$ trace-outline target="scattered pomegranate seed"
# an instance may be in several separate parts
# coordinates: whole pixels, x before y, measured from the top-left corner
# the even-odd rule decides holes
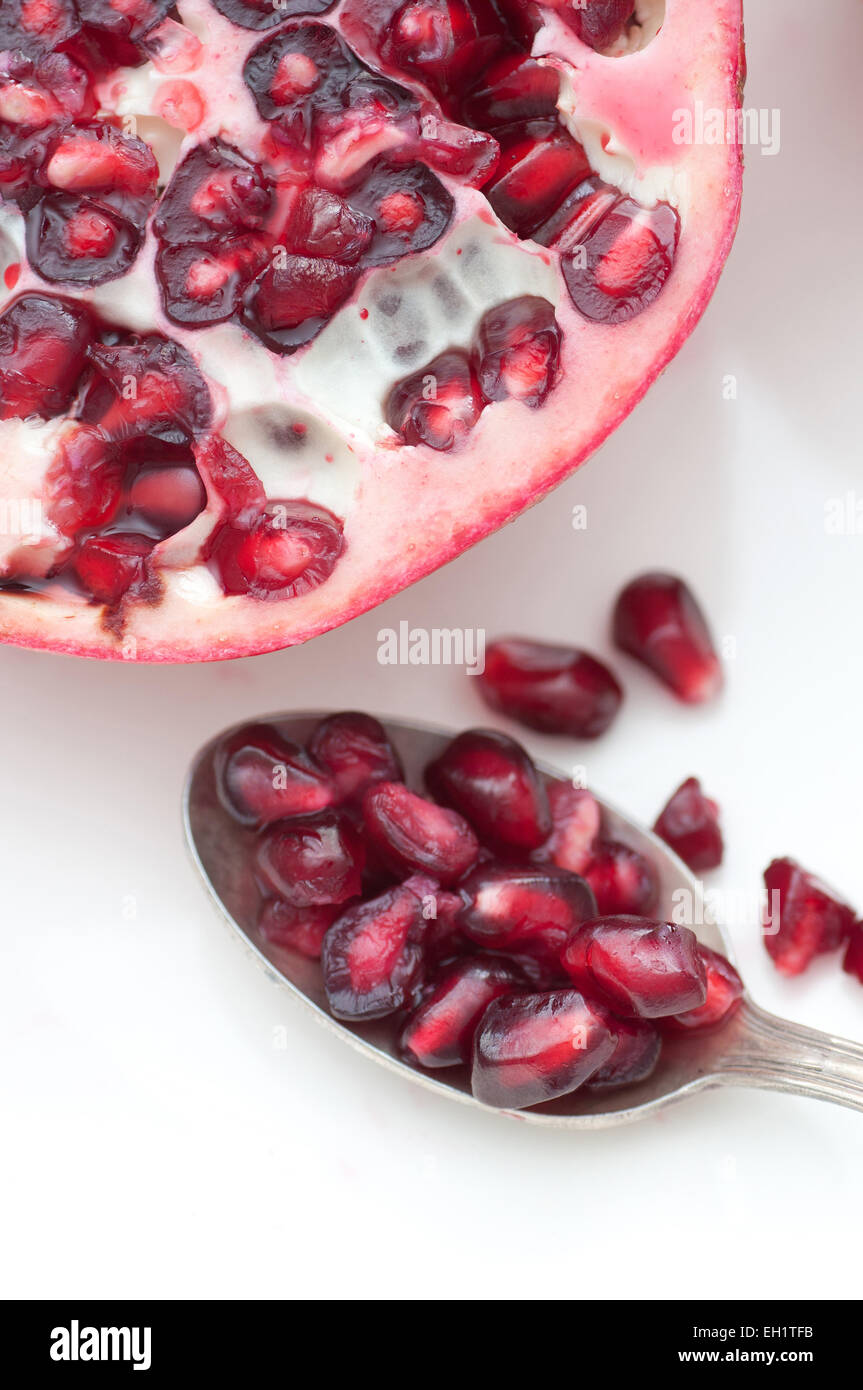
[[[843,968],[846,972],[855,976],[863,984],[863,921],[857,921],[852,928],[848,938],[848,942],[843,962]]]
[[[492,848],[521,852],[537,849],[553,828],[546,789],[529,756],[517,742],[494,730],[467,730],[454,739],[426,769],[426,781],[434,797],[459,811],[466,817],[482,840]]]
[[[565,782],[551,782],[547,788],[553,826],[549,839],[532,855],[536,862],[550,862],[574,874],[584,875],[592,859],[601,829],[601,814],[599,804],[589,791],[575,788]]]
[[[277,898],[264,900],[258,919],[258,929],[265,940],[276,946],[293,950],[311,959],[320,959],[324,935],[342,910],[340,906],[332,905],[300,908]]]
[[[707,995],[704,1004],[699,1007],[664,1020],[663,1027],[671,1031],[704,1030],[715,1027],[727,1019],[732,1012],[736,1011],[743,994],[743,984],[739,975],[727,958],[705,946],[699,944],[698,950],[705,967],[707,982]]]
[[[88,125],[73,126],[63,131],[55,144],[44,171],[45,182],[61,192],[93,195],[105,191],[114,194],[119,191],[153,199],[159,171],[153,151],[145,142],[122,132],[109,123],[99,122]]]
[[[482,864],[463,881],[461,888],[464,906],[458,917],[458,926],[467,938],[485,949],[531,957],[557,970],[561,953],[573,929],[596,916],[596,903],[584,879],[553,866],[512,866],[505,864]]]
[[[690,929],[633,916],[613,916],[599,919],[575,930],[561,958],[563,966],[577,987],[607,1000],[610,1008],[623,1016],[653,1019],[700,1008],[707,998],[706,970],[695,935]]]
[[[644,311],[657,297],[671,274],[680,233],[680,219],[673,208],[663,202],[648,210],[630,198],[618,201],[590,228],[576,250],[567,250],[561,258],[562,273],[573,304],[586,319],[607,324],[622,324]],[[588,168],[582,177],[590,176]]]
[[[474,1033],[489,1004],[495,999],[524,987],[523,978],[515,968],[501,961],[490,959],[467,959],[445,967],[419,1006],[409,1017],[400,1035],[399,1044],[403,1056],[412,1064],[432,1068],[455,1066],[470,1061]]]
[[[93,336],[93,322],[85,304],[35,293],[26,293],[17,298],[0,313],[0,419],[38,415],[47,418],[60,414],[69,406]]]
[[[661,1036],[656,1027],[648,1021],[639,1019],[628,1020],[615,1018],[612,1025],[617,1037],[617,1043],[609,1060],[592,1075],[586,1083],[587,1090],[604,1090],[637,1084],[652,1074],[659,1060],[662,1044]]]
[[[279,0],[279,4],[274,4],[272,0],[212,0],[215,8],[233,22],[241,27],[254,30],[265,30],[280,24],[288,17],[296,13],[311,15],[323,12],[333,6],[336,0]]]
[[[208,542],[207,553],[216,566],[225,592],[264,600],[299,596],[321,585],[330,576],[343,547],[342,523],[325,509],[302,501],[269,502],[253,522],[239,525],[229,521],[216,528]]]
[[[463,442],[478,420],[483,404],[477,380],[466,354],[458,350],[449,350],[430,362],[420,371],[398,382],[392,389],[385,406],[385,419],[407,444],[424,444],[436,450],[449,450]]]
[[[255,854],[256,867],[264,888],[298,907],[305,907],[344,903],[360,894],[365,854],[362,839],[351,822],[343,813],[326,810],[311,818],[276,822],[261,834]]]
[[[606,730],[618,711],[624,692],[606,666],[585,652],[572,648],[514,638],[495,641],[486,650],[485,669],[478,679],[480,692],[491,707],[531,728],[547,733],[563,734],[578,738],[595,738]]]
[[[186,246],[164,245],[159,248],[156,259],[156,268],[162,291],[165,313],[173,323],[195,325],[212,324],[228,320],[241,309],[244,295],[254,277],[267,263],[269,252],[265,242],[247,235],[212,248],[195,243]]]
[[[631,847],[619,841],[601,839],[595,844],[590,861],[582,872],[596,898],[600,916],[626,915],[645,916],[654,911],[659,895],[658,875],[652,862]]]
[[[486,1010],[475,1039],[471,1090],[478,1101],[497,1108],[517,1109],[538,1104],[575,1091],[613,1057],[617,1041],[614,1021],[601,1006],[586,999],[574,990],[559,990],[547,993],[505,997],[495,1000]]]
[[[719,809],[716,802],[706,797],[697,778],[688,778],[674,793],[660,814],[653,829],[693,871],[706,871],[721,865],[723,854],[723,841],[719,823]]]
[[[803,972],[817,955],[837,950],[850,935],[854,925],[855,913],[832,889],[816,878],[791,859],[785,858],[772,861],[763,875],[768,895],[764,921],[764,939],[766,948],[778,970],[790,977]]]
[[[410,1000],[412,991],[420,982],[423,966],[423,943],[427,924],[424,914],[424,901],[434,896],[437,887],[432,880],[416,875],[377,898],[349,908],[330,928],[324,940],[322,958],[325,985],[330,1008],[336,1017],[349,1020],[363,1020],[383,1017],[404,1007]]]
[[[397,782],[403,780],[403,768],[385,730],[378,720],[360,712],[345,712],[326,717],[315,727],[309,741],[309,749],[312,756],[328,773],[340,800],[359,799],[368,787],[379,782]]]
[[[162,537],[171,535],[191,524],[206,505],[206,495],[200,475],[190,463],[185,462],[181,465],[144,468],[137,472],[129,486],[128,505],[130,513],[138,515]]]
[[[398,873],[424,872],[445,886],[452,884],[471,868],[477,859],[479,848],[475,835],[466,820],[456,812],[441,807],[409,790],[403,783],[382,781],[375,784],[366,791],[363,801],[363,816],[366,834],[383,861]]]
[[[630,582],[618,597],[614,613],[614,640],[620,648],[646,665],[682,700],[688,703],[700,703],[710,699],[719,691],[722,683],[721,668],[705,618],[695,598],[683,580],[666,573],[648,573]]]
[[[130,39],[135,39],[162,20],[172,7],[172,0],[75,0],[82,21],[97,30],[104,29],[110,34],[115,34]]]
[[[220,745],[215,762],[217,784],[220,800],[232,817],[247,826],[267,824],[284,818],[314,814],[332,805],[335,799],[334,789],[324,770],[317,766],[311,756],[297,745],[286,741],[269,725],[251,725],[243,728]]]
[[[68,122],[92,113],[94,106],[89,90],[87,74],[65,54],[53,53],[30,56],[18,51],[0,52],[0,121],[30,129],[43,127],[58,121]]]
[[[148,584],[148,572],[147,563],[154,543],[151,537],[131,533],[91,537],[83,541],[71,565],[81,584],[97,601],[113,607],[133,588],[138,589]]]

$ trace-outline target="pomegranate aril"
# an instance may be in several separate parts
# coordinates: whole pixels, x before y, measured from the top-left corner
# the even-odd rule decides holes
[[[631,1020],[615,1018],[612,1025],[617,1036],[616,1046],[608,1061],[594,1073],[586,1085],[589,1090],[606,1090],[636,1084],[651,1075],[659,1060],[662,1044],[661,1035],[655,1026],[646,1020],[635,1019]]]
[[[256,869],[264,889],[299,907],[341,904],[360,894],[365,855],[363,843],[354,825],[344,813],[326,810],[312,818],[287,820],[272,825],[261,834],[255,853]]]
[[[587,790],[573,787],[567,783],[554,781],[547,788],[553,824],[552,832],[544,844],[532,854],[535,862],[550,862],[572,873],[583,876],[591,861],[601,829],[601,814],[599,805],[594,796]]]
[[[80,23],[73,0],[4,0],[0,12],[0,49],[19,49],[38,57],[69,41],[76,34]]]
[[[455,738],[426,769],[426,783],[436,799],[453,807],[466,817],[482,840],[493,849],[526,853],[537,848],[546,839],[552,828],[551,815],[545,786],[527,753],[517,742],[493,730],[467,730]]]
[[[723,841],[719,823],[719,809],[716,802],[705,796],[698,778],[689,778],[677,789],[661,812],[653,829],[693,871],[705,871],[720,866],[723,855]]]
[[[297,745],[284,740],[271,725],[253,724],[240,729],[221,743],[215,757],[216,782],[221,803],[234,819],[247,826],[262,825],[285,818],[314,814],[331,806],[336,798],[331,781],[310,755]]]
[[[74,537],[81,531],[99,527],[110,521],[120,504],[124,467],[117,450],[98,429],[85,425],[75,425],[63,434],[45,479],[46,513],[51,523],[65,536]]]
[[[474,76],[483,69],[504,44],[504,29],[499,17],[488,0],[423,0],[407,0],[393,14],[386,27],[380,52],[383,58],[398,68],[415,72],[438,97],[453,97]]]
[[[547,965],[557,966],[561,952],[574,928],[596,916],[596,903],[588,886],[582,878],[554,866],[513,866],[494,863],[477,867],[460,885],[464,906],[458,917],[458,927],[468,939],[484,949],[532,957]]]
[[[29,210],[43,195],[44,190],[36,184],[36,174],[47,157],[51,135],[51,127],[34,131],[22,131],[20,127],[0,121],[0,197],[7,201],[15,201],[23,211]]]
[[[383,1017],[405,1007],[421,978],[424,962],[423,944],[427,929],[423,902],[435,894],[436,886],[432,880],[416,876],[374,899],[348,908],[326,933],[322,954],[324,980],[330,1009],[336,1017],[350,1021],[361,1021]]]
[[[335,0],[278,0],[278,4],[271,0],[211,0],[216,9],[227,18],[237,25],[250,30],[266,30],[282,23],[287,18],[298,14],[311,15],[323,13],[333,7]]]
[[[89,286],[97,286],[125,275],[135,261],[141,246],[143,231],[106,206],[75,195],[53,194],[41,199],[28,213],[26,234],[28,259],[43,279],[50,282]]]
[[[600,52],[610,47],[623,33],[636,8],[635,0],[565,0],[559,8],[561,15],[582,41]]]
[[[96,30],[103,29],[109,34],[133,40],[137,39],[161,22],[172,7],[174,0],[76,0],[77,8],[82,21]]]
[[[521,54],[508,54],[494,62],[464,100],[461,112],[470,125],[492,132],[515,123],[542,117],[555,119],[560,80],[559,74],[555,70]]]
[[[693,594],[682,579],[667,573],[651,572],[630,581],[616,601],[613,622],[614,640],[621,649],[647,666],[685,703],[701,703],[713,697],[722,686],[722,672],[706,620]]]
[[[87,351],[93,338],[93,322],[86,306],[76,302],[36,293],[27,293],[16,299],[0,313],[0,419],[38,415],[47,418],[61,414],[69,406],[85,364]]]
[[[185,246],[192,242],[203,242],[218,247],[225,239],[260,230],[267,220],[273,203],[272,187],[259,166],[248,159],[233,146],[218,138],[197,145],[176,168],[154,219],[154,230],[159,238],[174,245]]]
[[[104,122],[72,126],[62,132],[53,147],[43,173],[44,181],[59,192],[91,196],[106,193],[110,200],[117,194],[128,194],[148,205],[154,196],[159,172],[157,161],[148,144]]]
[[[239,523],[252,524],[263,510],[267,500],[263,486],[248,461],[219,435],[211,434],[197,440],[193,445],[193,453],[198,469],[209,485],[209,489],[221,503],[225,517]]]
[[[324,110],[343,111],[345,94],[350,78],[360,70],[359,62],[335,30],[323,23],[302,23],[295,21],[288,24],[275,35],[251,50],[242,72],[262,118],[268,121],[278,121],[286,136],[304,142],[310,138],[318,113]]]
[[[863,984],[863,921],[858,921],[853,926],[848,938],[848,942],[843,961],[843,970],[854,976]]]
[[[131,588],[138,590],[155,587],[147,563],[154,544],[153,538],[133,533],[119,533],[102,536],[91,536],[84,540],[72,562],[72,569],[83,588],[98,601],[111,607],[119,603]]]
[[[578,987],[605,999],[615,1012],[625,1017],[658,1018],[702,1007],[707,997],[706,972],[696,937],[690,929],[634,916],[602,917],[575,930],[561,957],[563,967]]]
[[[474,1035],[486,1009],[496,999],[524,988],[524,980],[518,971],[505,963],[489,959],[467,959],[444,968],[419,1006],[409,1017],[399,1037],[399,1047],[404,1059],[414,1065],[430,1068],[447,1067],[466,1063],[470,1060]]]
[[[487,647],[485,667],[478,679],[480,692],[490,707],[534,729],[577,738],[595,738],[606,730],[618,711],[624,693],[610,670],[595,658],[578,649],[519,639],[502,639]]]
[[[332,905],[299,908],[279,898],[271,898],[262,904],[257,923],[260,934],[267,941],[276,946],[296,951],[310,959],[320,959],[324,935],[342,910],[340,906]]]
[[[463,180],[470,186],[481,188],[495,170],[499,159],[499,146],[497,141],[485,131],[474,130],[454,122],[427,115],[423,119],[419,142],[415,151],[438,171]]]
[[[0,52],[0,121],[24,128],[41,128],[56,122],[68,122],[90,113],[95,105],[89,90],[88,77],[85,71],[63,53],[50,53],[35,58],[18,51]]]
[[[855,924],[855,912],[833,890],[788,857],[772,861],[763,876],[768,895],[764,921],[764,939],[766,948],[778,970],[789,976],[798,975],[810,965],[815,956],[837,950],[850,935]]]
[[[561,252],[569,251],[581,244],[591,230],[620,199],[619,190],[594,176],[585,180],[576,187],[550,217],[533,234],[533,239],[542,245],[552,247]]]
[[[666,203],[658,203],[653,209],[646,209],[632,199],[624,198],[615,203],[599,222],[594,224],[576,247],[567,250],[560,259],[563,277],[575,308],[587,319],[604,324],[622,324],[645,310],[659,295],[672,271],[680,233],[680,222],[677,212]]]
[[[663,1027],[672,1032],[703,1030],[715,1027],[727,1019],[738,1006],[743,994],[743,983],[739,975],[726,957],[700,944],[698,950],[706,970],[707,992],[705,1002],[699,1007],[663,1020]]]
[[[185,246],[162,245],[156,255],[156,270],[161,286],[165,313],[175,324],[192,326],[219,323],[231,318],[241,307],[243,295],[251,282],[264,266],[270,254],[267,244],[261,239],[247,236],[212,248],[197,244]]]
[[[499,305],[485,314],[479,324],[475,354],[476,368],[482,394],[488,402],[514,398],[533,408],[541,406],[557,377],[561,336],[551,302],[536,296],[523,296]]]
[[[106,436],[115,441],[142,435],[152,435],[170,442],[183,442],[204,431],[210,423],[212,404],[208,388],[191,354],[177,343],[153,333],[134,342],[94,345],[90,351],[90,357],[102,379],[110,388],[107,398],[95,395],[83,407],[84,418],[98,425]]]
[[[163,466],[144,467],[137,471],[128,488],[127,504],[130,515],[138,517],[161,538],[171,535],[191,524],[206,505],[206,493],[200,476],[191,461]]]
[[[347,192],[350,204],[375,222],[375,235],[363,258],[364,265],[378,266],[427,249],[437,242],[450,225],[454,208],[453,197],[436,176],[421,162],[402,164],[380,157],[363,169],[362,181]]]
[[[438,805],[418,795],[399,782],[378,782],[366,791],[363,801],[363,817],[366,835],[383,861],[399,874],[426,873],[443,885],[451,885],[471,868],[477,859],[479,848],[474,832],[461,815]]]
[[[617,1039],[614,1021],[604,1008],[571,989],[495,999],[485,1012],[475,1038],[471,1084],[474,1097],[483,1104],[502,1109],[518,1109],[542,1103],[570,1093],[590,1079],[614,1055]]]
[[[483,188],[488,200],[502,222],[521,238],[528,238],[545,223],[572,190],[592,173],[585,151],[556,120],[538,119],[496,131],[503,152],[494,178]]]
[[[397,782],[403,780],[402,766],[385,730],[378,720],[359,712],[348,711],[329,716],[316,725],[309,739],[309,752],[327,772],[340,800],[348,800],[360,798],[368,787],[379,782]]]
[[[300,501],[271,501],[252,523],[241,525],[227,522],[216,528],[207,544],[207,554],[214,562],[225,592],[261,600],[283,599],[300,596],[319,586],[330,576],[343,549],[343,523],[324,508]]]
[[[330,317],[350,295],[360,274],[357,267],[343,265],[333,259],[295,255],[284,255],[271,264],[249,293],[243,322],[274,352],[292,352],[315,336]]]
[[[310,185],[302,191],[292,211],[283,237],[288,250],[308,256],[335,260],[346,265],[356,264],[371,242],[375,230],[373,221],[350,206],[348,202],[333,192]]]
[[[447,451],[464,442],[479,418],[483,405],[476,376],[466,353],[453,349],[443,353],[417,372],[397,383],[391,390],[386,402],[384,414],[388,424],[407,444],[424,445],[439,451]]]
[[[596,898],[599,916],[627,915],[644,916],[654,911],[659,895],[659,883],[656,869],[651,860],[624,843],[608,839],[601,839],[595,844],[590,861],[582,872]]]

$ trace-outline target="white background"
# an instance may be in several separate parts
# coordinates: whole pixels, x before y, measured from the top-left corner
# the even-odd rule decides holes
[[[723,805],[729,853],[716,883],[733,893],[754,892],[771,856],[795,854],[863,906],[860,721],[863,662],[860,613],[863,534],[825,535],[825,502],[863,488],[860,478],[860,270],[863,7],[858,0],[749,0],[749,105],[781,109],[781,155],[771,159],[750,151],[743,227],[709,313],[662,381],[593,461],[528,516],[380,610],[301,649],[214,667],[154,668],[99,664],[10,649],[0,652],[5,807],[0,845],[3,908],[0,1017],[5,1133],[1,1156],[3,1295],[28,1296],[436,1297],[859,1296],[863,1115],[800,1099],[744,1091],[708,1094],[636,1126],[590,1135],[539,1131],[451,1104],[383,1072],[328,1035],[264,979],[215,919],[185,857],[177,810],[186,765],[197,746],[227,722],[278,708],[350,705],[459,725],[486,719],[469,679],[452,669],[379,668],[375,635],[383,625],[466,626],[580,642],[608,656],[608,609],[621,582],[646,566],[665,565],[690,577],[720,634],[736,646],[725,697],[709,712],[683,710],[628,662],[617,660],[629,696],[615,729],[595,746],[526,736],[537,754],[586,764],[595,787],[648,821],[683,775],[697,772]],[[863,988],[828,959],[794,983],[774,973],[755,928],[737,923],[734,944],[753,995],[767,1007],[809,1024],[863,1038]],[[587,504],[587,533],[570,529],[574,504]],[[737,376],[738,400],[723,400],[725,375]]]

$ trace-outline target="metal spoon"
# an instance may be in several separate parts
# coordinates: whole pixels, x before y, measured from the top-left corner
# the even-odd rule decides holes
[[[600,1128],[655,1114],[666,1105],[705,1089],[727,1084],[775,1090],[829,1100],[863,1112],[863,1046],[782,1020],[761,1010],[747,997],[732,1021],[711,1034],[667,1040],[657,1071],[642,1084],[603,1094],[581,1091],[531,1110],[501,1112],[537,1125],[573,1128]],[[394,1050],[390,1020],[355,1026],[335,1020],[328,1011],[319,963],[268,943],[256,931],[258,896],[249,865],[253,834],[237,826],[223,809],[216,792],[213,764],[215,747],[232,728],[207,744],[194,759],[184,790],[184,824],[191,856],[219,912],[270,977],[308,1007],[321,1023],[371,1059],[438,1094],[483,1109],[471,1096],[467,1069],[443,1069],[435,1073],[420,1072],[406,1065]],[[602,801],[608,832],[648,855],[659,869],[661,894],[657,917],[680,921],[679,904],[684,901],[692,915],[688,922],[703,942],[732,958],[732,946],[720,927],[710,924],[700,925],[702,901],[699,884],[681,860],[657,837]],[[384,722],[402,758],[409,783],[419,787],[423,767],[453,735],[447,730],[395,719]],[[301,712],[267,718],[287,738],[303,744],[323,712]],[[539,763],[544,777],[561,780],[561,771]]]

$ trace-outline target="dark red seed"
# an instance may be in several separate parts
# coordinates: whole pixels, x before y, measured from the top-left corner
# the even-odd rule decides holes
[[[316,725],[309,739],[309,750],[312,756],[328,773],[340,800],[358,799],[373,783],[402,781],[404,775],[400,760],[385,730],[379,721],[366,714],[349,711],[329,716]]]
[[[132,533],[91,536],[84,540],[72,562],[72,568],[83,588],[99,602],[114,607],[130,590],[139,589],[148,583],[148,560],[154,545],[154,538]]]
[[[63,53],[52,53],[30,56],[20,51],[0,51],[0,120],[22,129],[44,128],[55,122],[67,122],[94,114],[95,102],[90,93],[87,73]],[[0,49],[4,47],[0,39]]]
[[[77,8],[82,21],[97,31],[103,30],[110,35],[133,40],[139,38],[162,19],[172,7],[172,0],[76,0]]]
[[[524,986],[524,979],[517,970],[501,961],[490,959],[466,959],[445,968],[419,1006],[409,1017],[400,1035],[399,1044],[403,1056],[412,1064],[432,1068],[457,1065],[470,1061],[474,1033],[487,1007],[493,1000]]]
[[[743,995],[743,983],[738,973],[726,957],[703,945],[699,945],[699,954],[705,966],[707,982],[707,993],[704,1005],[664,1020],[663,1027],[672,1032],[680,1031],[687,1032],[712,1028],[723,1022],[736,1010]]]
[[[155,265],[167,317],[179,325],[205,325],[223,322],[240,310],[244,294],[252,280],[263,268],[269,258],[270,252],[265,240],[247,236],[212,248],[195,243],[186,246],[162,245],[157,252]]]
[[[69,41],[75,35],[80,23],[72,0],[4,0],[0,12],[0,49],[22,49],[28,53],[41,54]]]
[[[421,978],[424,960],[423,945],[427,930],[426,904],[435,897],[436,886],[432,880],[416,876],[376,898],[348,908],[329,930],[324,940],[322,959],[325,986],[331,1011],[338,1018],[361,1021],[385,1016],[405,1007]]]
[[[38,415],[49,418],[64,412],[70,403],[78,380],[85,367],[87,351],[93,339],[93,324],[87,308],[82,304],[51,296],[31,293],[22,295],[6,307],[0,315],[0,419]]]
[[[157,236],[163,241],[180,246],[187,246],[191,243],[206,243],[215,248],[225,240],[259,231],[263,228],[271,209],[273,200],[272,188],[259,165],[252,162],[233,146],[219,140],[212,140],[195,146],[176,168],[159,206],[153,225]]]
[[[363,816],[367,836],[383,861],[399,874],[417,872],[427,873],[443,885],[451,885],[472,867],[478,857],[479,845],[473,831],[465,819],[456,812],[442,807],[412,792],[401,782],[379,782],[366,791],[363,801]]]
[[[483,191],[502,222],[520,237],[526,238],[543,225],[575,187],[589,177],[592,171],[584,150],[555,119],[538,119],[497,129],[496,135],[501,145],[501,158],[494,176]]]
[[[481,71],[504,44],[503,24],[487,0],[407,0],[395,12],[386,26],[381,51],[382,57],[395,67],[416,73],[438,96],[452,96],[458,93],[471,78]]]
[[[47,471],[45,479],[46,508],[48,519],[65,536],[74,537],[81,531],[105,525],[114,516],[121,502],[122,482],[125,470],[118,450],[107,441],[100,431],[90,426],[78,425],[62,435],[55,457]]]
[[[373,240],[363,259],[364,265],[379,266],[428,249],[438,241],[451,223],[455,201],[440,180],[421,162],[406,164],[379,158],[364,166],[361,183],[351,187],[347,194],[351,206],[372,219],[376,228]]]
[[[631,581],[621,593],[615,606],[613,623],[614,639],[620,648],[646,665],[682,700],[688,703],[701,703],[715,696],[722,684],[722,672],[706,620],[694,596],[683,580],[671,574],[652,572]]]
[[[365,856],[363,843],[355,827],[343,813],[327,810],[309,818],[282,821],[270,826],[262,834],[255,850],[255,865],[264,891],[272,892],[297,907],[305,907],[344,903],[360,894]]]
[[[487,401],[516,399],[533,408],[541,406],[557,378],[561,336],[552,304],[546,299],[536,296],[522,296],[497,306],[486,313],[479,324],[475,354],[476,369],[482,393]]]
[[[28,259],[43,279],[53,283],[93,286],[101,285],[126,274],[138,256],[144,231],[113,210],[89,199],[72,194],[54,194],[43,198],[28,213],[26,234]]]
[[[517,1109],[539,1104],[574,1091],[611,1059],[616,1046],[615,1022],[602,1006],[587,1000],[578,991],[566,989],[547,993],[505,997],[494,1001],[485,1012],[474,1042],[472,1089],[474,1097],[483,1104],[502,1109]]]
[[[694,933],[689,929],[633,916],[600,918],[575,931],[561,957],[563,965],[577,987],[605,999],[614,1011],[625,1017],[657,1018],[700,1008],[707,998],[706,971]]]
[[[286,254],[269,266],[247,295],[244,323],[273,351],[290,353],[314,337],[351,293],[359,277],[358,267],[344,265],[333,259]]]
[[[98,344],[90,348],[90,357],[106,390],[92,395],[85,404],[83,412],[89,423],[97,424],[107,438],[118,441],[150,435],[173,442],[182,442],[204,431],[210,423],[212,406],[209,390],[191,354],[179,344],[157,334],[150,334],[133,343]]]
[[[212,0],[216,9],[237,25],[250,30],[265,30],[283,23],[286,18],[299,14],[308,15],[320,14],[333,7],[335,0],[278,0],[278,4],[272,0]]]
[[[527,753],[517,742],[494,730],[467,730],[450,742],[439,757],[431,762],[426,769],[426,781],[435,798],[454,807],[468,819],[482,840],[492,848],[512,852],[528,852],[539,847],[552,829],[551,815],[545,786]]]
[[[679,856],[693,871],[705,871],[720,866],[723,855],[723,841],[719,823],[719,809],[716,802],[706,797],[697,778],[688,778],[674,793],[658,817],[653,829]]]
[[[243,69],[244,79],[264,120],[279,122],[286,134],[298,140],[308,139],[322,114],[327,111],[343,111],[345,97],[351,77],[360,71],[359,61],[337,33],[327,24],[294,21],[251,50]]]
[[[517,52],[495,60],[475,85],[463,103],[463,115],[470,125],[492,132],[513,123],[539,117],[556,118],[560,78],[557,71]]]
[[[764,920],[764,939],[767,950],[778,970],[790,977],[803,972],[817,955],[837,950],[850,935],[854,925],[855,913],[833,890],[789,858],[772,861],[765,872],[764,879],[768,896]]]
[[[577,2],[562,6],[560,12],[565,21],[586,44],[598,51],[603,51],[611,46],[622,34],[635,9],[634,0],[577,0]]]
[[[260,600],[284,599],[301,596],[322,584],[330,576],[343,549],[342,522],[325,509],[303,501],[272,501],[252,521],[239,525],[229,521],[216,528],[207,544],[207,555],[214,562],[225,592]]]
[[[596,905],[592,893],[582,878],[552,866],[513,866],[493,863],[476,868],[460,886],[464,905],[457,919],[458,927],[468,939],[488,950],[528,956],[557,969],[561,953],[574,928],[596,916]]]
[[[650,860],[622,842],[611,840],[600,840],[595,846],[590,862],[582,872],[597,900],[599,916],[627,915],[644,916],[654,911],[659,895],[659,885],[656,869]]]
[[[658,1062],[662,1045],[661,1035],[653,1024],[641,1019],[628,1020],[615,1018],[613,1024],[617,1037],[617,1044],[609,1060],[595,1073],[586,1084],[588,1090],[606,1090],[636,1084],[651,1075]]]
[[[300,908],[280,899],[267,899],[262,905],[258,920],[258,928],[263,938],[275,946],[294,950],[311,959],[320,959],[324,935],[342,910],[339,906],[331,905]]]
[[[371,243],[375,228],[370,218],[352,208],[346,200],[331,191],[310,185],[301,192],[293,208],[284,235],[284,243],[289,251],[311,257],[321,257],[334,260],[346,265],[355,265]]]
[[[436,450],[449,450],[464,442],[480,415],[483,405],[476,376],[466,354],[454,348],[442,354],[416,373],[396,383],[389,394],[384,411],[387,422],[406,443],[415,445],[424,444]]]
[[[600,220],[591,224],[582,241],[572,247],[570,237],[560,263],[564,280],[575,308],[587,319],[606,324],[622,324],[644,311],[657,298],[672,272],[680,231],[680,222],[676,211],[666,203],[659,203],[652,209],[644,208],[632,199],[624,198],[614,203]]]
[[[843,962],[843,969],[863,983],[863,921],[858,921],[852,928],[848,939],[848,943]]]
[[[514,638],[495,641],[487,648],[484,670],[478,678],[480,692],[491,707],[529,727],[545,732],[580,738],[595,738],[606,730],[618,711],[623,695],[622,689],[608,668],[592,656],[578,649]]]
[[[590,864],[601,829],[601,812],[598,802],[588,790],[575,788],[565,782],[550,782],[547,788],[553,823],[553,829],[548,839],[532,856],[536,862],[550,862],[574,874],[583,875]]]
[[[330,806],[335,799],[335,790],[327,775],[302,748],[283,739],[271,725],[247,725],[233,734],[218,747],[215,760],[216,781],[221,801],[230,814],[244,825],[262,825],[287,817],[313,814]]]

